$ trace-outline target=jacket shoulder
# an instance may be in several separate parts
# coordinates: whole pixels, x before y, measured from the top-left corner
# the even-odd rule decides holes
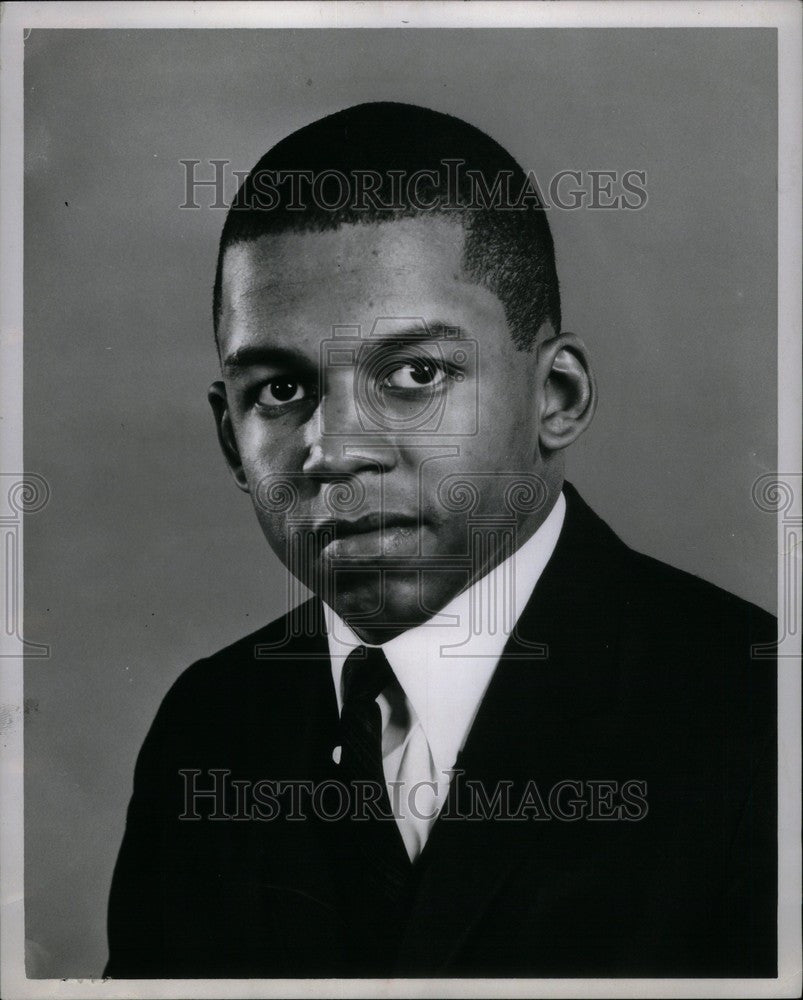
[[[623,609],[624,622],[620,648],[623,681],[657,726],[679,722],[687,739],[716,740],[749,750],[753,757],[765,752],[771,757],[776,733],[776,673],[775,644],[777,633],[776,618],[750,602],[696,576],[631,550],[629,560],[631,571]],[[743,771],[749,774],[750,762],[742,759]]]
[[[632,615],[637,615],[645,627],[661,628],[682,623],[686,626],[709,624],[726,632],[740,626],[757,636],[756,641],[774,641],[776,634],[776,621],[774,616],[753,604],[695,575],[631,548],[584,501],[568,481],[564,486],[568,506],[565,533],[568,537],[564,548],[568,555],[565,562],[584,566],[586,583],[599,598],[615,600],[621,596]]]
[[[680,616],[688,625],[708,623],[718,628],[728,627],[743,629],[755,637],[755,641],[772,641],[776,634],[776,617],[754,604],[694,574],[677,568],[648,555],[628,549],[632,585],[628,598],[633,607],[656,612],[655,622],[664,619],[669,614]]]
[[[271,669],[296,657],[305,659],[312,658],[325,646],[325,637],[317,600],[311,599],[262,627],[238,639],[214,653],[191,664],[178,677],[168,692],[166,700],[199,693],[210,684],[217,689],[224,676],[229,685],[256,673],[264,678],[272,673]]]
[[[188,746],[219,746],[233,740],[241,742],[245,722],[253,723],[255,731],[264,733],[266,726],[277,725],[282,712],[294,710],[327,683],[331,684],[327,645],[324,631],[318,629],[317,601],[313,600],[187,667],[172,684],[163,698],[150,729],[139,760],[149,757],[148,747],[184,749]]]

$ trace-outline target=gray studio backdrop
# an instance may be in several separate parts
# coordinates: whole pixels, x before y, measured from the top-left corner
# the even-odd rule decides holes
[[[198,191],[199,210],[184,210],[184,159],[201,159],[198,175],[210,176],[209,159],[224,158],[243,171],[280,137],[317,117],[364,100],[404,100],[456,114],[490,132],[545,184],[560,170],[645,170],[649,201],[641,211],[551,211],[567,325],[587,341],[598,373],[601,400],[595,424],[571,456],[569,477],[629,544],[775,610],[775,520],[750,500],[753,480],[776,467],[776,77],[774,30],[282,31],[34,31],[25,46],[25,463],[47,479],[52,499],[25,524],[25,617],[27,638],[51,645],[50,659],[30,661],[26,674],[26,909],[30,976],[98,976],[106,959],[105,906],[138,749],[166,689],[183,668],[285,610],[285,576],[260,536],[248,499],[232,485],[218,452],[204,391],[216,373],[209,300],[222,213],[209,208],[214,193]]]

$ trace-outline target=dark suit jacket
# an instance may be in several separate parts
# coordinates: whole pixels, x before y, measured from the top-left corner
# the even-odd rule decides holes
[[[126,831],[114,877],[109,912],[110,960],[105,974],[116,977],[518,976],[547,977],[776,976],[776,680],[774,659],[751,656],[752,647],[775,640],[774,618],[716,587],[628,549],[567,484],[567,513],[562,535],[493,677],[458,764],[464,781],[481,782],[490,794],[503,781],[520,790],[533,780],[544,800],[560,781],[575,781],[564,801],[588,797],[589,781],[645,782],[646,816],[618,819],[437,820],[417,865],[410,907],[394,923],[361,923],[363,868],[351,847],[350,820],[289,819],[286,797],[274,819],[209,818],[214,811],[246,816],[230,782],[332,780],[338,720],[326,643],[315,601],[185,671],[166,696],[139,756]],[[228,770],[225,803],[200,798],[189,808],[203,818],[184,820],[185,788],[209,789]],[[454,780],[449,804],[454,808],[465,786]]]

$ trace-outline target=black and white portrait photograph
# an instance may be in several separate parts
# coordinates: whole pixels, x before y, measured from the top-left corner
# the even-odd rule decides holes
[[[800,179],[801,7],[777,3],[4,3],[2,11],[2,504],[4,613],[2,648],[2,995],[9,998],[359,996],[797,996],[800,992],[800,551],[803,499],[800,465]]]

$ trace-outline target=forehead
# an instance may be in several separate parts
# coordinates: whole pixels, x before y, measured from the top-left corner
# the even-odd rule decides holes
[[[503,306],[495,294],[469,277],[461,266],[465,232],[460,222],[441,217],[421,217],[384,223],[347,225],[326,232],[291,232],[264,236],[255,241],[228,248],[224,261],[220,327],[221,350],[225,351],[267,340],[293,343],[294,347],[312,349],[338,325],[359,326],[365,337],[379,319],[420,317],[426,321],[460,326],[472,336],[491,338],[507,333]]]

